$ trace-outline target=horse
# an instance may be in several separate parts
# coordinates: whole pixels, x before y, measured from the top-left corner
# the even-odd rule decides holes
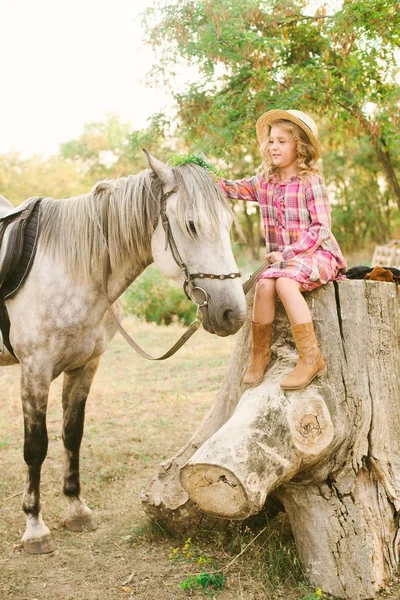
[[[200,289],[190,280],[191,288],[207,295],[207,302],[199,302],[204,329],[221,337],[236,333],[244,322],[246,305],[230,243],[230,230],[235,217],[217,183],[206,169],[196,164],[184,164],[171,167],[146,152],[149,167],[137,174],[97,183],[91,193],[68,199],[42,198],[40,205],[40,230],[35,257],[27,278],[17,293],[5,302],[11,325],[9,335],[14,355],[4,348],[0,356],[0,366],[19,363],[21,371],[21,394],[24,423],[24,459],[27,466],[27,476],[22,505],[26,518],[26,527],[22,540],[23,549],[30,554],[50,553],[55,549],[51,534],[42,517],[40,501],[40,476],[48,445],[46,414],[50,382],[64,373],[62,398],[63,416],[62,436],[65,452],[63,492],[69,504],[63,524],[71,531],[89,531],[98,527],[93,514],[81,497],[79,454],[83,431],[86,400],[101,357],[118,328],[107,307],[110,301],[119,322],[123,316],[120,296],[148,265],[154,262],[162,274],[186,285],[191,271],[197,277],[203,276]],[[105,295],[102,284],[105,252],[108,252],[110,267],[107,273]],[[167,231],[174,236],[175,252],[171,244]],[[176,248],[182,263],[176,258]]]

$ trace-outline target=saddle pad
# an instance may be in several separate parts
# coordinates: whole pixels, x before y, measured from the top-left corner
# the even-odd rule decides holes
[[[26,278],[32,265],[36,249],[39,231],[40,211],[40,201],[38,201],[33,209],[28,222],[25,228],[23,246],[20,261],[12,273],[8,276],[1,289],[0,294],[4,300],[11,298],[19,290]]]
[[[32,265],[36,250],[39,233],[40,211],[40,199],[36,198],[34,207],[28,218],[25,227],[23,244],[20,261],[12,272],[6,279],[0,290],[0,328],[1,350],[3,347],[3,342],[11,354],[15,356],[9,337],[10,327],[10,322],[5,304],[5,300],[12,297],[19,290],[26,278]]]

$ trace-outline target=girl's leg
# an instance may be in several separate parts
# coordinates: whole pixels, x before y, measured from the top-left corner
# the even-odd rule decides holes
[[[326,372],[326,366],[318,346],[309,309],[301,292],[303,289],[297,281],[286,278],[278,278],[276,282],[276,290],[284,306],[291,324],[291,329],[299,355],[299,359],[295,368],[281,383],[282,390],[295,390],[304,388],[316,377]]]
[[[302,287],[300,283],[295,280],[289,278],[281,277],[276,280],[276,291],[283,304],[291,325],[295,325],[312,321],[311,314],[305,299],[301,293],[305,291]]]
[[[270,361],[270,349],[272,337],[272,324],[275,314],[275,279],[260,279],[257,284],[253,309],[252,338],[252,354],[250,363],[242,381],[247,384],[254,385],[259,383],[263,380],[264,373]]]
[[[276,279],[260,279],[257,283],[255,294],[253,309],[253,323],[265,325],[266,324],[272,324],[275,316],[275,294],[276,290],[275,287]]]

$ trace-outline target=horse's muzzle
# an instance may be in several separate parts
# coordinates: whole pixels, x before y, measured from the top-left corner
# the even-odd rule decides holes
[[[226,306],[215,309],[211,300],[210,300],[209,304],[201,309],[203,320],[203,326],[206,331],[210,333],[213,333],[221,337],[224,337],[235,334],[240,329],[244,322],[246,314],[245,305],[243,308],[239,306]]]

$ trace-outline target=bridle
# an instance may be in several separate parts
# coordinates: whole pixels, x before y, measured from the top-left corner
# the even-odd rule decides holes
[[[207,278],[220,280],[233,279],[241,276],[240,272],[216,275],[202,272],[190,273],[178,250],[172,231],[166,209],[166,203],[169,197],[178,191],[176,186],[173,189],[163,194],[160,203],[160,214],[153,227],[156,227],[160,217],[165,234],[165,250],[169,246],[174,260],[184,274],[184,281],[183,288],[187,297],[197,306],[196,317],[184,334],[179,339],[166,353],[159,357],[153,357],[143,350],[131,337],[121,325],[112,308],[108,295],[108,276],[110,272],[110,258],[108,248],[108,219],[109,203],[111,191],[105,192],[103,210],[103,235],[105,242],[105,246],[103,266],[103,291],[106,301],[108,310],[112,317],[118,330],[132,348],[143,357],[149,360],[164,360],[176,353],[197,330],[201,324],[201,308],[207,306],[209,298],[207,292],[201,287],[195,284],[194,280]],[[242,285],[246,295],[258,276],[262,272],[269,266],[265,263]]]
[[[208,294],[203,288],[195,284],[194,279],[215,279],[219,280],[234,279],[243,275],[239,272],[234,272],[227,274],[217,274],[201,272],[194,273],[190,273],[178,250],[172,231],[166,209],[167,199],[179,190],[176,186],[173,189],[163,194],[160,203],[160,218],[165,234],[165,250],[169,247],[174,260],[183,273],[184,277],[183,289],[186,295],[198,308],[207,306],[208,302]]]

